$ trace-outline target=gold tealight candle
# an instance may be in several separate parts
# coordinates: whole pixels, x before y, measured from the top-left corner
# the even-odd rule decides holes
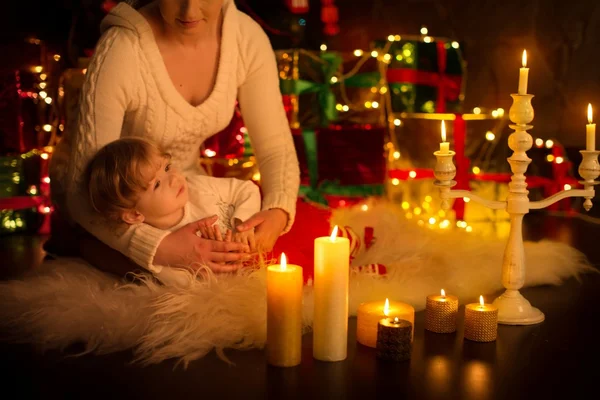
[[[456,296],[446,295],[444,289],[441,290],[441,295],[427,295],[425,315],[425,329],[432,332],[439,333],[451,333],[456,331],[456,322],[458,310],[458,299]]]
[[[488,342],[495,341],[497,337],[497,328],[498,310],[494,305],[484,303],[483,296],[480,296],[480,304],[474,303],[466,305],[465,310],[465,323],[464,338],[470,340],[480,342]]]

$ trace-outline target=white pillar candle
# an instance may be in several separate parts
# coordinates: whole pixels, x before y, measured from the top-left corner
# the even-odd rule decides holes
[[[589,104],[587,113],[588,117],[588,122],[589,122],[586,126],[586,150],[591,151],[595,151],[595,142],[596,124],[592,123],[593,119],[593,115],[592,108],[591,104]]]
[[[266,350],[268,363],[275,366],[286,367],[297,366],[301,361],[302,313],[302,288],[303,284],[302,269],[299,265],[288,265],[284,253],[281,257],[281,264],[269,266],[267,270],[267,339]]]
[[[442,141],[440,144],[440,153],[443,154],[448,154],[449,152],[449,144],[446,140],[446,133],[445,122],[443,119],[441,122],[441,135]]]
[[[313,331],[313,355],[315,359],[323,361],[340,361],[347,358],[348,304],[349,266],[349,239],[337,236],[337,225],[333,230],[331,237],[316,238],[314,242],[314,308]]]
[[[527,55],[526,50],[524,50],[522,58],[522,63],[523,67],[521,68],[520,69],[519,81],[518,90],[518,94],[523,95],[527,94],[528,78],[528,74],[529,68],[526,68],[527,64]]]

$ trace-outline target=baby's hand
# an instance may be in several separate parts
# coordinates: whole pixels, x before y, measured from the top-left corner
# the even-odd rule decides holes
[[[234,231],[232,237],[232,241],[245,244],[249,246],[251,252],[255,251],[256,246],[255,243],[254,228],[244,232],[239,232],[236,227],[244,222],[236,218],[234,221]]]
[[[225,235],[222,234],[217,224],[210,226],[201,226],[199,232],[201,237],[208,239],[220,241],[231,242],[232,240],[232,231],[229,229],[226,230]]]

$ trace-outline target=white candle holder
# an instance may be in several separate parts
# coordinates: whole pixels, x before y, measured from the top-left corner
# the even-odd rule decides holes
[[[453,180],[456,171],[452,162],[453,152],[442,154],[438,151],[434,152],[437,162],[434,173],[436,180],[434,184],[439,187],[443,208],[448,209],[450,199],[467,197],[491,209],[505,209],[510,216],[511,228],[504,255],[502,269],[502,283],[506,290],[502,295],[495,299],[494,304],[498,309],[498,323],[510,325],[528,325],[540,323],[546,318],[539,309],[531,306],[530,302],[521,295],[519,291],[524,285],[525,275],[524,248],[522,230],[523,217],[529,210],[545,208],[563,199],[573,197],[585,197],[584,207],[588,212],[592,206],[592,199],[595,194],[594,188],[599,182],[595,180],[600,174],[600,166],[598,162],[599,151],[580,150],[583,158],[579,168],[579,173],[583,179],[580,183],[584,186],[584,190],[564,190],[540,201],[529,201],[525,173],[531,160],[526,153],[532,146],[532,136],[526,131],[533,127],[530,123],[535,116],[531,101],[533,94],[512,94],[513,102],[509,112],[509,118],[514,124],[509,127],[515,131],[509,136],[508,144],[513,153],[508,160],[513,174],[509,186],[509,193],[505,201],[493,201],[487,200],[467,190],[450,190],[457,183]]]

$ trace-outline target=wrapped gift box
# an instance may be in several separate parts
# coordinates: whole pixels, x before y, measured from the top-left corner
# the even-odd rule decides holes
[[[383,122],[383,107],[371,107],[372,102],[384,105],[377,87],[381,82],[376,60],[367,55],[364,60],[351,53],[317,52],[300,49],[277,51],[280,82],[280,86],[286,111],[292,128],[309,128],[326,127],[333,123],[358,124],[378,124]]]
[[[376,127],[345,127],[339,126],[335,128],[323,128],[316,130],[293,130],[294,136],[294,141],[300,164],[301,174],[301,193],[310,199],[324,204],[335,205],[342,199],[361,199],[365,197],[384,194],[384,183],[386,176],[386,161],[384,155],[385,128]]]
[[[423,41],[424,37],[407,37],[391,43],[388,52],[391,56],[386,75],[390,90],[392,108],[394,112],[424,113],[443,112],[461,112],[464,66],[460,50],[456,42],[452,42],[442,38],[429,38],[428,42]],[[384,48],[386,42],[381,41],[374,44],[379,49]]]

